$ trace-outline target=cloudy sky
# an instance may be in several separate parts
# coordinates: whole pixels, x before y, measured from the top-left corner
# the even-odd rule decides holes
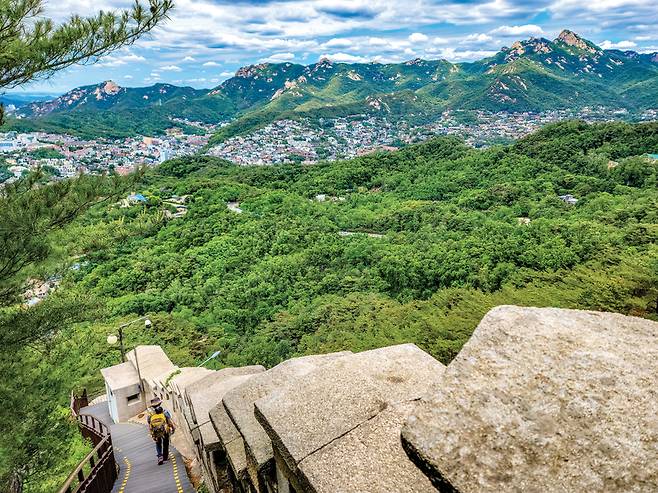
[[[570,29],[605,48],[617,48],[648,52],[658,51],[658,10],[655,0],[292,0],[175,0],[176,6],[169,21],[132,46],[105,58],[95,65],[72,68],[49,81],[35,84],[26,89],[32,92],[60,93],[75,87],[111,79],[124,86],[140,86],[163,82],[202,88],[215,86],[232,75],[240,66],[267,61],[310,64],[325,56],[338,61],[356,62],[369,61],[396,62],[418,57],[430,59],[444,58],[453,61],[467,61],[485,57],[518,39],[540,36],[552,39],[564,28]],[[46,0],[46,14],[59,22],[74,13],[90,14],[99,9],[109,10],[129,7],[133,0]]]

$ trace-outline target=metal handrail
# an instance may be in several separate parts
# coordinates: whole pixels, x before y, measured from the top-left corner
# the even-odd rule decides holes
[[[74,491],[78,491],[78,488],[72,489],[73,482],[77,480],[81,484],[85,481],[83,468],[89,463],[91,465],[92,469],[90,476],[92,475],[95,468],[103,464],[107,458],[107,454],[113,454],[113,449],[111,445],[111,437],[108,435],[100,441],[96,447],[79,463],[75,470],[71,473],[62,487],[59,491],[59,493],[70,493]],[[95,463],[94,457],[98,456],[99,460]]]
[[[89,402],[86,389],[80,397],[71,392],[71,413],[76,420],[82,436],[91,440],[95,448],[82,460],[68,478],[58,493],[110,493],[118,474],[118,467],[115,459],[109,427],[93,415],[79,412],[81,408],[85,407]],[[87,464],[91,467],[89,473],[85,478],[84,469]],[[76,479],[78,484],[74,486]]]

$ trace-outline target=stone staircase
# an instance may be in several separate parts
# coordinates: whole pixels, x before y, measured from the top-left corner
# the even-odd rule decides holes
[[[213,371],[200,368],[177,368],[167,361],[164,373],[140,354],[141,377],[149,396],[159,396],[174,415],[196,459],[197,468],[209,491],[254,493],[441,492],[481,493],[490,492],[657,492],[658,484],[658,322],[608,313],[501,306],[488,313],[457,357],[446,367],[411,343],[356,353],[346,352],[292,358],[268,370],[258,366]],[[162,362],[162,355],[151,347],[146,353]]]

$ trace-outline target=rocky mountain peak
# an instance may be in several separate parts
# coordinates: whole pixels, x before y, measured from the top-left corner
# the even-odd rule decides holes
[[[113,94],[117,93],[120,89],[120,86],[112,80],[107,80],[109,81],[105,81],[102,88],[105,93],[109,94]]]
[[[112,96],[117,94],[122,89],[118,84],[111,80],[109,80],[102,83],[95,89],[93,93],[97,100],[101,100],[108,96]]]
[[[593,53],[595,53],[599,51],[595,45],[581,37],[577,34],[572,31],[565,29],[560,33],[558,37],[555,41],[557,42],[561,42],[569,46],[570,46]]]
[[[414,58],[414,59],[404,62],[405,65],[410,66],[415,66],[413,65],[420,66],[425,65],[426,61],[420,58]]]
[[[527,40],[514,42],[509,48],[502,50],[507,52],[506,61],[512,61],[520,57],[525,54],[540,53],[546,54],[552,52],[553,48],[551,43],[549,40],[542,38],[531,38]]]
[[[236,72],[235,77],[248,78],[252,78],[256,76],[261,72],[267,68],[269,64],[265,63],[251,65],[239,68]]]

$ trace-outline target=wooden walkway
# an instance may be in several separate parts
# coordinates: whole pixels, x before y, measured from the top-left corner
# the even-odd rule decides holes
[[[106,401],[81,409],[80,413],[93,415],[105,423],[109,424],[117,463],[120,467],[119,476],[112,493],[193,493],[194,490],[187,476],[183,459],[179,452],[170,446],[169,460],[162,465],[157,464],[155,445],[148,432],[146,426],[132,423],[113,424],[109,415]]]

